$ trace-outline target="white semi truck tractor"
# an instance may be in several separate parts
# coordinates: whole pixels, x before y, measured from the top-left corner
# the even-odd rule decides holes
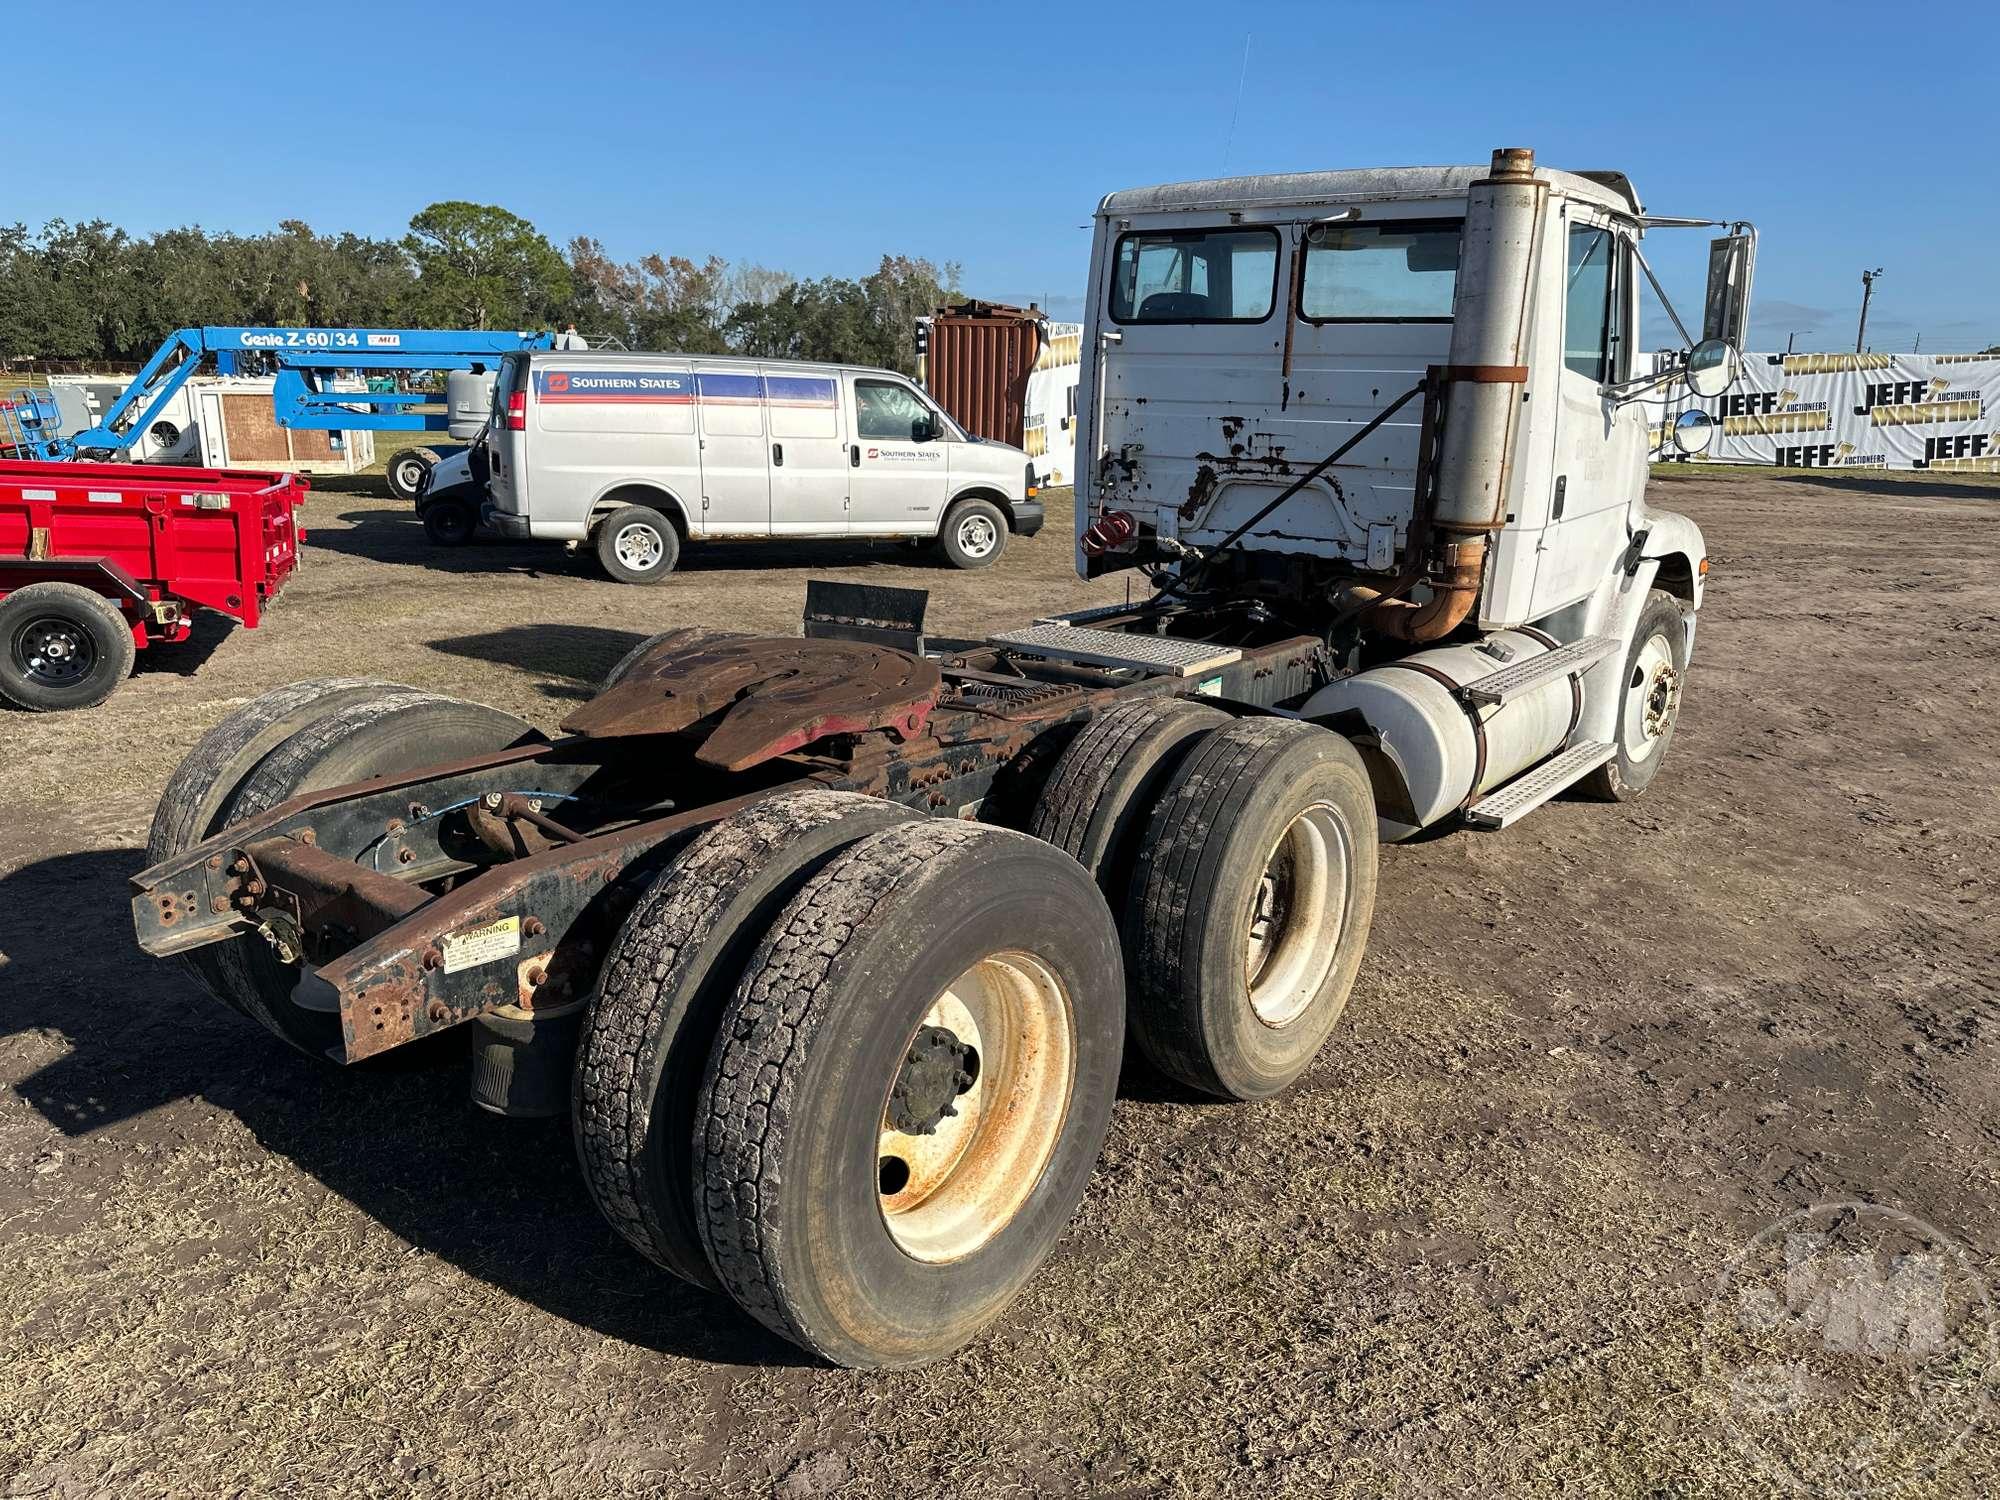
[[[1474,829],[1502,829],[1570,786],[1615,801],[1639,795],[1660,769],[1679,709],[1709,562],[1695,524],[1645,501],[1650,434],[1639,396],[1682,378],[1701,396],[1720,395],[1736,378],[1756,237],[1740,222],[1712,246],[1703,335],[1665,375],[1633,379],[1645,230],[1712,222],[1648,218],[1623,173],[1538,170],[1529,150],[1498,150],[1489,166],[1326,172],[1188,183],[1109,194],[1096,217],[1090,304],[1077,513],[1079,568],[1092,577],[1123,567],[1151,572],[1163,599],[1232,593],[1250,610],[1322,633],[1339,673],[1296,708],[1304,719],[1341,730],[1367,762],[1385,840],[1453,818]],[[1671,433],[1684,453],[1707,446],[1714,422],[1690,410]]]
[[[833,1362],[908,1366],[949,1353],[1004,1314],[1077,1210],[1107,1130],[1128,1036],[1161,1072],[1210,1096],[1257,1101],[1293,1084],[1332,1035],[1365,959],[1382,842],[1441,825],[1501,830],[1569,785],[1615,800],[1639,795],[1660,771],[1681,702],[1707,561],[1695,526],[1647,505],[1643,390],[1675,380],[1713,397],[1733,379],[1755,239],[1744,225],[1713,241],[1702,335],[1659,375],[1630,379],[1647,217],[1623,175],[1538,170],[1527,151],[1500,151],[1491,166],[1246,177],[1111,194],[1098,210],[1080,408],[1078,565],[1088,575],[1140,569],[1153,584],[1130,603],[959,640],[927,634],[921,591],[814,582],[799,637],[680,628],[638,645],[550,739],[506,713],[388,683],[343,678],[292,685],[243,705],[207,734],[166,786],[131,906],[141,946],[182,958],[219,1000],[304,1052],[350,1064],[465,1027],[476,1103],[501,1115],[568,1114],[593,1199],[637,1252]],[[1710,419],[1690,412],[1675,436],[1698,449]]]

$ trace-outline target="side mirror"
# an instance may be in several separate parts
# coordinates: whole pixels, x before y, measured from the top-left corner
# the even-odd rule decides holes
[[[1671,435],[1674,446],[1682,453],[1692,457],[1706,450],[1714,439],[1718,425],[1713,417],[1701,410],[1692,409],[1682,412],[1674,423]]]
[[[919,416],[911,420],[911,441],[919,443],[934,441],[936,434],[932,419],[928,416]]]
[[[1756,231],[1747,225],[1738,225],[1736,232],[1711,241],[1708,275],[1705,294],[1702,333],[1703,341],[1720,340],[1742,348],[1746,340],[1756,248]]]
[[[1741,356],[1733,345],[1719,338],[1704,338],[1691,352],[1682,373],[1693,395],[1704,399],[1720,396],[1732,387],[1740,375]]]

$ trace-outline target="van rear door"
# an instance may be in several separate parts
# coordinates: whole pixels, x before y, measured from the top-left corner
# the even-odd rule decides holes
[[[766,367],[763,378],[767,402],[771,468],[771,529],[775,534],[844,535],[848,528],[850,462],[844,435],[838,373]]]
[[[697,362],[695,370],[699,414],[702,503],[701,531],[707,535],[767,536],[771,528],[771,463],[767,443],[762,377],[752,369],[704,367]]]
[[[483,433],[488,466],[487,492],[497,510],[524,515],[527,509],[525,412],[528,383],[529,355],[509,354],[502,358],[496,380],[491,417]]]

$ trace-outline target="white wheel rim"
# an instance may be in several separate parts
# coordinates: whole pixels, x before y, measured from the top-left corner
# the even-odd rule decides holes
[[[911,1133],[892,1124],[896,1097],[884,1107],[877,1145],[878,1198],[885,1225],[898,1247],[915,1259],[936,1264],[957,1260],[981,1248],[1010,1223],[1045,1172],[1067,1116],[1075,1069],[1075,1026],[1072,997],[1052,971],[1031,954],[1011,950],[984,959],[954,981],[930,1007],[912,1038],[912,1048],[926,1028],[944,1028],[976,1057],[973,1079],[929,1133]]]
[[[415,461],[405,461],[399,468],[400,481],[404,488],[413,491],[418,488],[424,476],[424,467]]]
[[[634,523],[621,528],[614,540],[614,553],[622,564],[637,571],[649,570],[658,564],[664,552],[663,540],[655,529],[642,524]]]
[[[1650,758],[1672,727],[1677,712],[1680,689],[1679,675],[1675,667],[1671,643],[1663,633],[1655,633],[1645,641],[1628,676],[1622,718],[1623,747],[1628,760],[1636,764]]]
[[[962,519],[957,529],[958,542],[961,550],[970,557],[982,557],[994,550],[998,540],[998,531],[989,517],[975,513]]]
[[[1352,901],[1353,844],[1345,824],[1331,804],[1319,802],[1301,813],[1277,839],[1250,902],[1244,974],[1253,1011],[1263,1024],[1277,1030],[1297,1021],[1324,989],[1338,956]]]

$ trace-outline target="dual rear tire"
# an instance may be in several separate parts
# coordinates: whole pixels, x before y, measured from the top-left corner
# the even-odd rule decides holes
[[[156,865],[295,796],[428,764],[500,749],[533,732],[526,723],[499,710],[370,679],[328,679],[281,687],[242,706],[207,732],[170,778],[155,812],[147,843],[148,863]],[[338,1013],[302,1008],[292,994],[302,972],[298,964],[281,961],[272,945],[254,934],[192,950],[186,957],[189,970],[216,998],[300,1051],[323,1057],[341,1041]]]
[[[841,1365],[912,1366],[959,1348],[997,1317],[1049,1253],[1081,1199],[1109,1122],[1124,1030],[1123,964],[1109,910],[1085,871],[1045,843],[1009,830],[927,818],[850,793],[802,792],[777,796],[709,829],[661,876],[622,931],[591,1011],[576,1075],[577,1146],[593,1194],[612,1222],[644,1253],[694,1283],[719,1287],[772,1331]]]
[[[1293,1082],[1317,1054],[1345,1006],[1365,950],[1376,890],[1377,852],[1373,792],[1359,755],[1342,736],[1286,718],[1232,718],[1198,701],[1168,699],[1122,706],[1094,719],[1056,762],[1030,827],[1070,854],[1092,872],[1121,916],[1133,1041],[1158,1070],[1192,1089],[1231,1100],[1269,1097]]]

